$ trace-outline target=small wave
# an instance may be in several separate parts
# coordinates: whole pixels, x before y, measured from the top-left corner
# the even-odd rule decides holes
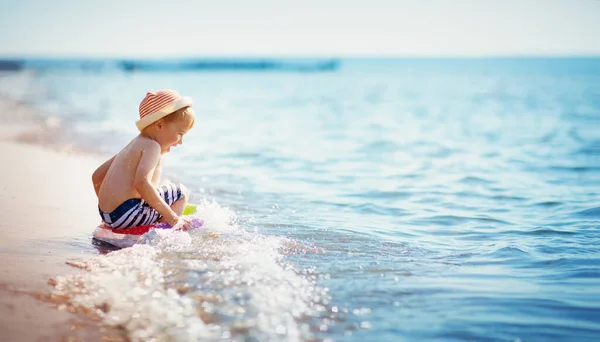
[[[505,200],[518,201],[522,201],[527,200],[527,198],[519,196],[503,195],[495,195],[490,197],[495,200]]]
[[[452,193],[452,195],[463,198],[477,198],[486,200],[487,199],[497,200],[504,201],[523,201],[528,199],[520,196],[510,195],[491,195],[484,193],[479,193],[472,190],[468,191],[459,191]],[[442,192],[438,194],[443,194]]]
[[[75,130],[71,122],[44,110],[37,109],[23,102],[11,98],[6,94],[0,93],[0,119],[8,123],[6,132],[2,132],[1,138],[16,141],[22,143],[39,145],[59,151],[92,154],[100,152],[99,147],[102,144],[94,144],[91,137],[86,136],[87,143],[74,143],[86,141],[83,134]],[[6,116],[9,112],[17,115]]]
[[[500,295],[496,292],[486,296],[471,295],[461,299],[453,313],[458,317],[465,315],[474,315],[478,317],[485,317],[485,320],[474,322],[464,329],[458,329],[448,334],[434,334],[430,339],[470,341],[520,341],[519,336],[531,336],[527,340],[554,341],[596,341],[599,331],[597,321],[598,306],[593,304],[583,304],[562,300],[558,300],[542,294],[527,298],[519,296]],[[490,337],[489,330],[500,329],[503,333],[502,337]]]
[[[589,218],[600,218],[600,207],[596,207],[592,208],[584,210],[577,212],[574,213],[574,215],[581,216]]]
[[[543,202],[538,202],[533,204],[534,206],[547,207],[556,207],[564,204],[563,202],[557,201],[545,201]]]
[[[556,139],[558,135],[558,131],[557,130],[553,130],[550,132],[545,134],[539,138],[538,137],[538,141],[542,144],[547,144],[551,143]]]
[[[370,202],[366,202],[357,204],[353,204],[343,203],[335,201],[330,201],[318,200],[316,201],[311,201],[311,203],[326,206],[333,206],[340,209],[349,211],[353,211],[362,214],[375,214],[385,216],[391,216],[396,217],[404,215],[408,212],[401,208],[381,205]]]
[[[475,222],[496,223],[506,225],[512,224],[510,222],[494,218],[488,217],[471,217],[452,215],[437,215],[429,217],[422,218],[410,221],[409,223],[414,224],[437,224],[441,225],[450,226],[458,225]]]
[[[504,232],[504,234],[510,234],[526,236],[543,236],[550,235],[576,235],[577,233],[573,231],[561,230],[544,227],[542,228],[537,228],[529,230],[509,230]]]
[[[513,257],[517,255],[521,255],[525,254],[527,255],[531,254],[522,248],[515,245],[510,245],[512,246],[506,246],[495,250],[490,253],[487,253],[491,256],[498,257]]]
[[[55,278],[53,296],[68,298],[70,304],[79,310],[83,310],[102,318],[106,325],[124,327],[130,339],[134,341],[141,341],[153,338],[160,339],[173,338],[183,340],[187,335],[193,339],[207,338],[212,335],[210,329],[195,315],[195,309],[190,301],[183,298],[173,289],[165,289],[163,285],[165,275],[158,260],[159,250],[146,245],[137,245],[130,248],[98,257],[81,264],[88,272],[83,274]],[[183,325],[186,329],[176,329]]]
[[[556,165],[554,166],[548,166],[547,168],[548,170],[564,172],[583,172],[596,171],[600,170],[600,167],[592,166],[562,166]]]
[[[582,147],[574,152],[576,155],[593,156],[600,156],[600,141],[594,141],[592,142],[582,142],[586,145]]]
[[[558,258],[536,260],[529,262],[525,264],[516,264],[513,266],[517,268],[532,269],[542,269],[551,267],[554,271],[549,275],[540,276],[546,280],[549,276],[553,279],[557,279],[563,276],[557,275],[556,268],[562,266],[567,265],[571,262],[568,258],[560,257]],[[533,277],[537,277],[541,275],[538,274],[534,274]]]
[[[354,197],[374,199],[398,199],[402,198],[403,199],[411,197],[413,194],[409,192],[399,191],[393,191],[373,190],[369,190],[369,191],[357,193],[351,193],[344,196],[350,197]]]
[[[377,153],[387,152],[391,152],[399,150],[400,146],[394,142],[389,140],[376,140],[365,145],[361,147],[358,151],[359,152],[368,154]]]
[[[581,268],[574,270],[570,271],[567,276],[566,279],[591,279],[595,280],[600,279],[600,270],[598,270],[598,268],[594,266],[594,267]]]
[[[495,183],[492,181],[481,177],[473,176],[467,176],[459,180],[460,184],[461,183],[472,185],[485,185]]]
[[[404,210],[399,208],[389,207],[379,205],[372,203],[364,203],[358,205],[350,206],[355,210],[361,213],[368,214],[376,214],[388,216],[399,216],[404,214],[407,212]]]
[[[147,240],[145,244],[140,244],[73,264],[84,269],[85,273],[55,278],[54,296],[67,299],[70,306],[101,318],[107,325],[122,327],[132,341],[161,340],[187,341],[225,338],[267,340],[279,339],[294,340],[310,339],[314,325],[319,326],[333,324],[332,320],[321,321],[321,312],[325,312],[329,297],[327,290],[316,286],[317,274],[309,270],[297,270],[284,260],[285,253],[303,252],[311,249],[294,243],[288,239],[248,232],[237,226],[235,214],[213,202],[203,202],[196,213],[205,220],[205,227],[189,232],[164,231]]]

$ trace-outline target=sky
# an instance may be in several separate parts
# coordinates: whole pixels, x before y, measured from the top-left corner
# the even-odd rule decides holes
[[[306,57],[363,56],[547,56],[600,55],[600,0],[301,0],[162,0],[0,0],[0,57],[158,57],[233,56],[302,56]]]

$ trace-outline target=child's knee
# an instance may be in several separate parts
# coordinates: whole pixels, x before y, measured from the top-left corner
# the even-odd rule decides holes
[[[183,198],[187,201],[189,198],[190,192],[186,186],[180,183],[178,185],[181,191]]]

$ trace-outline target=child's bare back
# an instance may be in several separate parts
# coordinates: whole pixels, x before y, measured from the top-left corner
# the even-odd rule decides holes
[[[154,140],[141,136],[137,136],[115,156],[107,172],[102,185],[99,190],[98,195],[98,205],[101,210],[105,212],[111,212],[126,200],[133,198],[142,198],[134,185],[136,173],[141,158],[143,153],[151,153],[158,150],[151,145],[158,145]],[[152,173],[151,183],[157,188],[159,184],[161,171],[160,159],[159,159]],[[160,158],[160,154],[156,157]]]
[[[166,222],[173,226],[182,223],[180,219],[190,194],[183,185],[167,184],[159,187],[161,172],[161,157],[172,148],[183,143],[183,137],[193,126],[195,118],[191,100],[171,90],[162,90],[156,92],[148,93],[140,105],[140,118],[136,124],[141,133],[118,153],[100,166],[94,173],[92,178],[97,196],[100,215],[105,224],[114,229],[123,228],[153,223],[157,221]]]

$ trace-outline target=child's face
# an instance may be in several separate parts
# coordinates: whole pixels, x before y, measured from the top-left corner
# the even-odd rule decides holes
[[[157,141],[161,147],[161,153],[164,154],[170,152],[171,147],[179,145],[183,143],[183,136],[189,131],[189,127],[187,123],[183,120],[177,120],[179,121],[167,122],[163,121],[159,127],[159,133],[158,131]]]

